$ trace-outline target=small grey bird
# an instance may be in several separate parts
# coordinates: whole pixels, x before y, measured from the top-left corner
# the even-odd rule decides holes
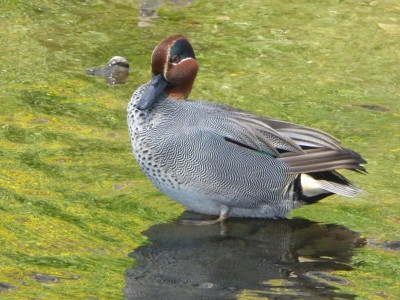
[[[352,197],[358,194],[361,190],[352,184],[335,169],[348,169],[365,173],[365,168],[360,164],[367,163],[357,152],[343,148],[335,138],[321,131],[290,123],[258,116],[223,105],[197,100],[187,100],[198,71],[198,66],[193,49],[187,39],[179,34],[164,39],[153,51],[151,64],[152,76],[151,81],[141,86],[134,92],[128,107],[128,123],[133,152],[136,160],[143,172],[161,192],[192,210],[200,213],[219,216],[217,220],[193,222],[197,224],[209,224],[221,221],[229,217],[284,218],[292,209],[301,205],[314,203],[321,199],[333,194]]]
[[[86,69],[85,72],[88,75],[99,76],[104,77],[107,83],[111,85],[120,84],[125,83],[129,75],[130,71],[129,63],[124,57],[118,56],[113,56],[108,62],[105,66]]]

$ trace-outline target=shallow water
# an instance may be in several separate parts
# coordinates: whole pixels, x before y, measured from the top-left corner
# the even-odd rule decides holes
[[[187,212],[176,221],[167,224],[155,225],[143,233],[148,237],[150,244],[137,249],[129,256],[135,259],[136,265],[126,271],[125,299],[235,299],[242,296],[282,299],[330,299],[337,297],[343,299],[355,299],[355,295],[338,291],[330,283],[350,285],[347,279],[330,275],[325,272],[336,270],[348,271],[352,269],[348,264],[356,250],[364,241],[359,235],[343,226],[328,224],[321,224],[303,219],[281,220],[231,219],[221,226],[219,224],[208,226],[189,226],[180,224],[181,220],[205,219]]]
[[[339,138],[344,146],[360,152],[368,162],[366,176],[346,172],[346,176],[367,192],[354,199],[331,197],[318,204],[295,210],[289,217],[299,217],[326,224],[339,224],[366,237],[366,247],[360,249],[348,264],[353,271],[324,270],[329,278],[344,278],[349,284],[329,282],[341,294],[356,295],[361,299],[400,298],[400,281],[399,250],[386,245],[396,245],[400,239],[399,225],[400,107],[400,74],[399,67],[400,7],[397,1],[300,1],[286,3],[279,1],[183,1],[183,6],[155,0],[150,8],[151,18],[143,16],[143,5],[137,1],[56,1],[3,1],[0,10],[2,25],[0,51],[0,160],[0,299],[122,299],[125,283],[124,274],[135,262],[127,255],[153,238],[154,230],[214,230],[218,239],[218,228],[182,228],[175,224],[152,227],[148,237],[141,233],[151,226],[178,218],[184,209],[158,192],[141,173],[132,157],[126,123],[126,106],[133,91],[150,78],[149,61],[154,46],[169,34],[182,33],[189,36],[201,68],[190,97],[222,103],[259,114],[319,128]],[[124,85],[109,86],[103,78],[85,75],[85,69],[101,65],[117,54],[130,61],[131,73]],[[252,287],[239,286],[238,298],[254,299]],[[251,232],[248,237],[241,235],[237,241],[253,242]],[[204,246],[212,247],[206,238]]]

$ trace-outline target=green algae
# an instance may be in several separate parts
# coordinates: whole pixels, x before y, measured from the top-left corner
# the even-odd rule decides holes
[[[295,1],[283,4],[279,1],[197,1],[186,7],[163,6],[158,10],[159,18],[150,20],[154,26],[138,28],[138,3],[121,1],[79,1],[67,2],[46,0],[38,4],[34,1],[6,1],[0,9],[2,24],[0,54],[1,64],[0,115],[0,151],[2,168],[0,172],[0,281],[14,285],[12,292],[0,292],[3,299],[81,299],[86,298],[121,299],[124,282],[124,271],[133,264],[126,254],[147,241],[141,232],[153,224],[167,221],[179,215],[184,209],[159,193],[140,172],[131,155],[125,111],[130,95],[137,86],[149,79],[149,58],[152,50],[159,41],[170,34],[183,33],[189,37],[201,67],[191,97],[223,103],[264,115],[319,128],[339,138],[344,146],[361,152],[368,162],[368,176],[345,173],[367,192],[354,199],[332,197],[318,204],[296,210],[291,214],[316,221],[342,224],[363,234],[367,240],[399,240],[399,211],[400,113],[399,109],[400,83],[399,61],[400,7],[396,1]],[[372,246],[358,252],[354,260],[355,271],[342,274],[351,284],[339,288],[358,294],[361,299],[400,298],[398,252]],[[114,55],[123,55],[131,62],[132,72],[127,84],[109,88],[102,79],[85,76],[82,70],[105,62]],[[39,283],[33,277],[34,272],[57,277],[57,282]],[[367,109],[377,105],[384,110]],[[244,290],[242,298],[251,299]]]

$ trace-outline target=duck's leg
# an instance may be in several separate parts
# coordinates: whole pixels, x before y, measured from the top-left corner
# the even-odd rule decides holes
[[[224,205],[221,205],[221,210],[220,215],[217,219],[213,220],[198,220],[200,221],[192,220],[180,220],[181,224],[186,225],[198,225],[196,226],[203,225],[210,225],[220,223],[222,224],[224,220],[225,220],[228,218],[230,210],[230,208]]]

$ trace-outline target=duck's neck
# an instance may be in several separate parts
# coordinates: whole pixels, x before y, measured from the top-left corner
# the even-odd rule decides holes
[[[194,78],[192,81],[184,83],[185,84],[167,86],[164,91],[168,96],[169,97],[178,100],[182,100],[187,99],[192,89],[192,87],[194,82]]]

